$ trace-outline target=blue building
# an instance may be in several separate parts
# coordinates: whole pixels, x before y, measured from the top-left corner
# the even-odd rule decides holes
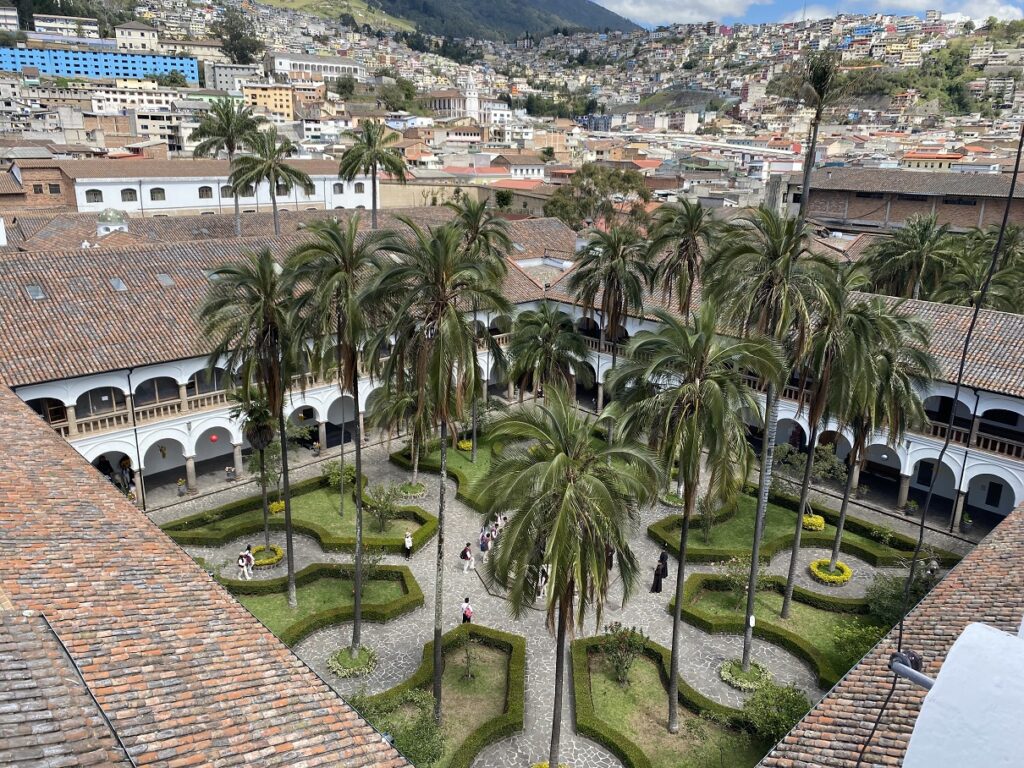
[[[141,79],[154,74],[162,75],[177,70],[190,82],[199,83],[197,58],[182,56],[168,56],[153,54],[90,50],[48,49],[0,47],[0,70],[19,72],[26,67],[37,67],[40,73],[61,77],[118,78],[132,78]]]

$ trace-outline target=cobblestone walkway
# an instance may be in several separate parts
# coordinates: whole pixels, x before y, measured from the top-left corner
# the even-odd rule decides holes
[[[444,632],[461,622],[460,604],[467,595],[474,607],[476,622],[524,636],[527,640],[527,665],[525,726],[523,732],[484,749],[473,768],[522,768],[547,757],[553,701],[554,641],[546,629],[542,611],[532,611],[516,622],[508,616],[506,604],[499,595],[489,594],[477,573],[464,573],[458,553],[467,540],[475,545],[482,517],[455,498],[456,485],[450,481],[446,535]],[[387,624],[363,623],[363,642],[377,650],[381,662],[372,676],[342,681],[327,672],[326,659],[351,641],[351,624],[338,625],[315,632],[295,646],[295,652],[343,696],[358,692],[377,693],[409,677],[420,663],[423,646],[432,636],[436,546],[432,542],[407,561],[402,556],[389,556],[384,562],[409,564],[424,593],[426,606]],[[674,564],[662,594],[650,594],[649,582],[660,548],[646,536],[646,526],[675,511],[659,505],[645,512],[630,543],[642,565],[642,582],[625,608],[621,604],[621,584],[615,583],[604,619],[642,628],[652,640],[669,648],[673,625],[666,608],[675,584]],[[716,671],[722,661],[740,656],[743,639],[737,635],[710,635],[684,623],[682,627],[681,677],[710,698],[734,707],[742,706],[745,695],[721,682]],[[611,768],[621,763],[605,749],[574,733],[570,681],[567,677],[562,719],[562,754],[571,768]],[[771,669],[777,682],[797,685],[815,702],[823,694],[810,667],[783,649],[755,638],[754,659]],[[856,577],[845,587],[828,589],[806,577],[806,562],[828,554],[825,550],[807,549],[801,552],[800,585],[837,595],[862,596],[875,570],[856,558],[843,558],[855,569]],[[235,556],[246,543],[260,543],[261,534],[214,548],[187,546],[189,554],[203,557],[210,566],[233,578]],[[371,482],[402,482],[410,474],[388,462],[384,445],[376,445],[364,451],[364,468]],[[213,499],[194,499],[151,515],[156,521],[165,522],[244,495],[249,485],[218,492]],[[297,570],[313,562],[351,562],[349,553],[324,553],[314,539],[297,534],[294,538]],[[420,503],[435,514],[439,477],[431,473],[420,473],[429,493]],[[769,572],[786,575],[788,553],[779,553],[770,564]],[[256,573],[257,579],[284,575],[284,564]],[[319,466],[305,466],[296,473],[297,480],[319,472]],[[585,637],[601,631],[590,622],[577,633]],[[691,564],[687,572],[710,572],[715,568]],[[283,546],[284,534],[274,531],[271,540]]]

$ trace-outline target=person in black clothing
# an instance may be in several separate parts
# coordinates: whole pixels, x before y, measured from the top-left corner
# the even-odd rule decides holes
[[[653,593],[662,593],[662,580],[668,576],[668,557],[667,552],[663,549],[661,553],[657,564],[654,570],[654,578],[650,591]]]

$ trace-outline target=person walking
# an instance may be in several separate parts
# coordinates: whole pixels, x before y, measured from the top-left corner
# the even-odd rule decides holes
[[[464,560],[464,568],[463,572],[466,573],[471,569],[475,570],[475,559],[472,551],[470,542],[466,542],[466,544],[460,555],[460,559]]]
[[[543,597],[546,591],[546,588],[549,578],[547,565],[541,565],[538,576],[537,587],[537,598],[539,599]]]
[[[247,545],[246,549],[239,553],[237,560],[237,565],[239,569],[239,580],[252,580],[252,570],[254,562],[254,558],[251,551],[251,545]]]
[[[462,623],[464,624],[472,622],[473,613],[473,609],[470,603],[470,598],[467,596],[462,607]]]
[[[407,560],[411,558],[411,556],[413,549],[413,540],[411,532],[407,530],[404,537],[404,553]]]
[[[659,559],[654,569],[654,577],[650,593],[662,593],[662,580],[668,576],[668,557],[667,552],[663,549],[659,557]]]
[[[479,546],[482,556],[482,561],[486,563],[487,562],[488,554],[490,548],[491,540],[490,532],[489,532],[486,527],[481,532],[479,542]]]

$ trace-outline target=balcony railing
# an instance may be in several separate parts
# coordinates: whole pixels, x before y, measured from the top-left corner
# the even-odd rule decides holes
[[[82,418],[76,421],[77,433],[81,435],[87,435],[106,431],[122,429],[131,425],[131,415],[128,410],[111,412],[106,414]]]
[[[175,400],[151,405],[136,406],[135,413],[137,422],[147,422],[165,419],[175,417],[181,413],[181,400]]]
[[[226,390],[219,390],[188,397],[188,409],[190,412],[217,408],[226,405],[228,401]]]

